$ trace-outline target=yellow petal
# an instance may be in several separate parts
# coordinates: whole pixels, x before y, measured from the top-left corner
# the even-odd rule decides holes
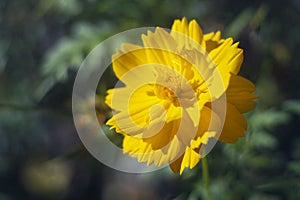
[[[142,40],[144,45],[148,63],[158,63],[162,65],[165,65],[172,68],[173,66],[173,60],[175,60],[177,56],[173,53],[176,53],[177,43],[170,34],[163,29],[158,27],[155,31],[154,33],[150,31],[148,31],[147,35],[142,35]]]
[[[154,33],[150,31],[148,31],[147,35],[142,34],[142,40],[145,48],[152,48],[166,50],[173,52],[176,51],[177,44],[173,37],[166,31],[163,29],[159,27],[157,27]]]
[[[180,170],[180,174],[182,174],[182,173],[185,168],[189,168],[191,169],[195,167],[200,160],[200,156],[199,153],[192,149],[188,147],[187,147],[182,160]]]
[[[199,131],[206,132],[206,131],[213,132],[219,130],[219,129],[221,125],[221,120],[218,115],[218,109],[217,111],[215,107],[214,109],[216,110],[212,110],[211,105],[212,104],[205,104],[207,105],[203,107],[201,111],[201,113],[199,125]]]
[[[106,124],[110,125],[114,128],[116,128],[116,131],[125,134],[134,135],[143,133],[144,129],[143,127],[148,125],[150,121],[151,115],[150,117],[151,109],[156,105],[161,105],[162,100],[153,95],[149,95],[149,91],[153,90],[151,85],[144,85],[136,90],[132,93],[131,89],[126,87],[124,88],[116,88],[108,91],[108,95],[106,97],[106,104],[108,105],[117,112],[113,117],[113,119]],[[147,99],[147,101],[144,100]]]
[[[166,123],[168,123],[172,121],[177,120],[181,118],[182,118],[182,108],[178,106],[174,106],[174,104],[169,104],[167,108],[166,106],[167,114]]]
[[[214,32],[208,33],[203,35],[203,39],[201,44],[206,51],[206,52],[210,53],[209,52],[212,50],[218,47],[224,40],[225,39],[221,39],[221,35],[220,31],[217,31],[215,34]]]
[[[193,149],[200,148],[198,147],[202,144],[206,144],[207,143],[209,138],[214,137],[215,137],[217,133],[220,129],[222,124],[221,125],[221,121],[217,113],[213,112],[210,107],[206,105],[202,108],[200,118],[199,124],[196,137],[191,141],[190,146]]]
[[[193,20],[188,23],[187,19],[184,17],[181,21],[179,20],[175,20],[172,26],[172,30],[171,33],[172,37],[176,40],[178,45],[177,49],[181,50],[183,49],[187,49],[200,48],[196,46],[200,46],[203,38],[203,34],[201,29],[199,25],[196,21],[197,20]]]
[[[190,116],[190,114],[185,110],[183,110],[183,116],[180,122],[180,125],[178,130],[176,134],[181,142],[187,146],[189,146],[192,139],[195,138],[197,131],[198,127],[197,129],[198,123],[196,127],[194,124],[194,122],[192,118],[196,116]]]
[[[160,149],[154,150],[152,149],[152,145],[149,143],[145,142],[142,138],[138,138],[130,136],[125,136],[123,142],[123,149],[124,153],[127,153],[132,156],[137,158],[139,162],[145,162],[149,165],[153,163],[157,166],[162,166],[160,165],[168,164],[179,158],[184,152],[185,146],[180,142],[176,136],[172,139],[170,143],[165,147],[164,146],[165,150]]]
[[[116,76],[117,76],[118,79],[121,79],[122,76],[130,70],[138,66],[140,66],[144,64],[147,64],[146,56],[145,52],[142,48],[138,49],[131,47],[133,48],[132,51],[123,52],[119,51],[115,54],[112,57],[112,66]],[[126,46],[129,47],[129,46],[130,45]]]
[[[107,123],[107,125],[111,126],[111,127],[116,129],[116,132],[123,134],[127,134],[132,135],[142,134],[144,130],[143,126],[140,126],[134,123],[132,119],[127,115],[123,115],[125,114],[122,112],[114,115]],[[146,119],[143,119],[143,121],[146,121]]]
[[[169,164],[170,167],[174,174],[175,173],[179,173],[181,168],[182,158],[183,160],[183,155],[181,156],[173,162]]]
[[[202,30],[199,25],[196,21],[197,20],[192,20],[191,22],[190,20],[189,27],[189,37],[190,37],[194,40],[200,44],[201,44],[203,36]]]
[[[230,85],[228,89],[228,92],[238,92],[243,91],[250,92],[254,92],[256,88],[254,84],[252,82],[241,76],[236,75],[232,75],[230,81]]]
[[[177,19],[175,20],[174,20],[171,30],[174,31],[182,33],[188,35],[188,23],[186,17],[183,17],[182,20]]]
[[[253,100],[257,98],[257,96],[251,93],[255,90],[255,87],[253,83],[246,79],[240,76],[232,75],[230,80],[230,84],[226,92],[226,97],[228,101],[229,102],[236,107],[239,111],[243,113],[248,112],[251,110],[255,108],[256,104]]]
[[[152,149],[154,150],[161,149],[170,143],[173,138],[176,134],[178,130],[178,125],[174,122],[169,122],[171,123],[166,123],[162,129],[157,133],[149,133],[153,135],[152,137],[144,137],[143,140],[145,142],[151,144]]]
[[[224,126],[220,135],[219,140],[223,142],[234,143],[238,138],[239,137],[243,137],[247,128],[247,122],[243,116],[237,109],[236,107],[229,103],[227,103],[227,109],[225,121]]]
[[[217,134],[217,132],[205,132],[202,136],[197,138],[196,140],[192,140],[191,143],[191,147],[192,149],[196,149],[200,147],[201,144],[207,144],[210,138],[212,138],[216,136]]]
[[[233,42],[232,38],[228,38],[220,45],[216,48],[210,51],[209,55],[219,69],[221,73],[230,73],[237,74],[243,61],[243,50],[237,47],[238,43],[233,44]]]
[[[111,89],[107,91],[107,95],[105,101],[106,104],[114,110],[117,111],[123,111],[127,112],[129,107],[130,113],[130,114],[134,114],[146,110],[148,111],[151,106],[158,104],[160,104],[161,100],[154,95],[150,94],[153,90],[153,86],[149,85],[143,85],[137,88],[138,89],[132,90],[133,89],[127,87]],[[147,101],[144,100],[147,99]]]

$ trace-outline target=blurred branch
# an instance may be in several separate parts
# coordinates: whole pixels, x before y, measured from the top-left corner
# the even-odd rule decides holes
[[[64,111],[60,109],[56,109],[44,107],[42,107],[35,105],[21,105],[6,103],[1,103],[0,101],[0,109],[3,110],[3,109],[10,110],[18,111],[23,112],[31,111],[32,112],[40,112],[57,115],[66,116],[71,116],[66,112],[64,112]]]
[[[264,4],[262,4],[257,10],[251,20],[249,24],[251,28],[251,29],[255,29],[263,22],[267,15],[269,11],[269,7]]]
[[[229,24],[227,29],[225,33],[225,35],[229,37],[230,36],[234,38],[237,38],[240,34],[246,27],[250,27],[251,30],[253,30],[259,27],[267,15],[269,10],[269,8],[264,4],[262,4],[258,9],[254,10],[254,9],[250,7],[244,10],[233,20],[231,24]]]

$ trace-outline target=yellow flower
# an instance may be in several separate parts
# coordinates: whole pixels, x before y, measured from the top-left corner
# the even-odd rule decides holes
[[[122,49],[112,56],[113,69],[117,77],[125,85],[120,87],[109,90],[105,103],[115,111],[114,116],[106,123],[124,136],[123,145],[123,152],[137,158],[139,162],[145,162],[149,165],[153,163],[158,166],[169,164],[173,172],[181,174],[186,167],[194,168],[201,158],[200,147],[208,143],[209,138],[216,137],[219,141],[232,143],[236,141],[238,137],[243,137],[248,125],[242,114],[251,110],[256,106],[253,100],[257,97],[252,93],[256,87],[248,80],[238,75],[243,59],[243,50],[238,47],[238,43],[233,43],[233,38],[221,39],[221,32],[203,34],[201,28],[195,20],[189,22],[184,18],[180,20],[175,20],[170,32],[158,27],[154,32],[148,31],[147,35],[142,35],[143,46],[128,44],[123,44]]]

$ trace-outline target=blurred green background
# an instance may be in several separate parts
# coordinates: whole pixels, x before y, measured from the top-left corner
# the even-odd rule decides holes
[[[0,0],[0,200],[23,199],[200,199],[205,199],[201,163],[194,170],[186,170],[182,176],[172,174],[168,168],[158,171],[141,175],[122,173],[106,167],[90,155],[82,145],[74,128],[71,109],[71,94],[76,73],[82,61],[92,48],[105,39],[121,31],[144,26],[158,26],[170,28],[173,20],[185,16],[190,20],[194,18],[200,23],[205,33],[221,29],[223,37],[232,36],[244,50],[245,60],[240,74],[253,81],[257,86],[258,104],[255,110],[247,115],[249,126],[246,137],[233,144],[218,143],[208,157],[211,191],[213,199],[300,199],[300,86],[299,50],[300,40],[300,0],[273,1],[211,0],[186,0],[176,1],[146,0],[142,1],[104,0],[13,0]],[[110,87],[115,78],[107,76],[99,91],[99,101],[96,106],[99,116],[99,123],[105,121],[109,113],[103,102],[103,89]]]

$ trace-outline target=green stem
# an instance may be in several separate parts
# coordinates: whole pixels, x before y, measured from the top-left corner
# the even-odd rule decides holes
[[[202,158],[202,166],[203,174],[202,172],[203,176],[203,180],[205,188],[206,195],[206,199],[208,200],[212,200],[210,190],[209,178],[209,174],[207,160],[206,156]]]

